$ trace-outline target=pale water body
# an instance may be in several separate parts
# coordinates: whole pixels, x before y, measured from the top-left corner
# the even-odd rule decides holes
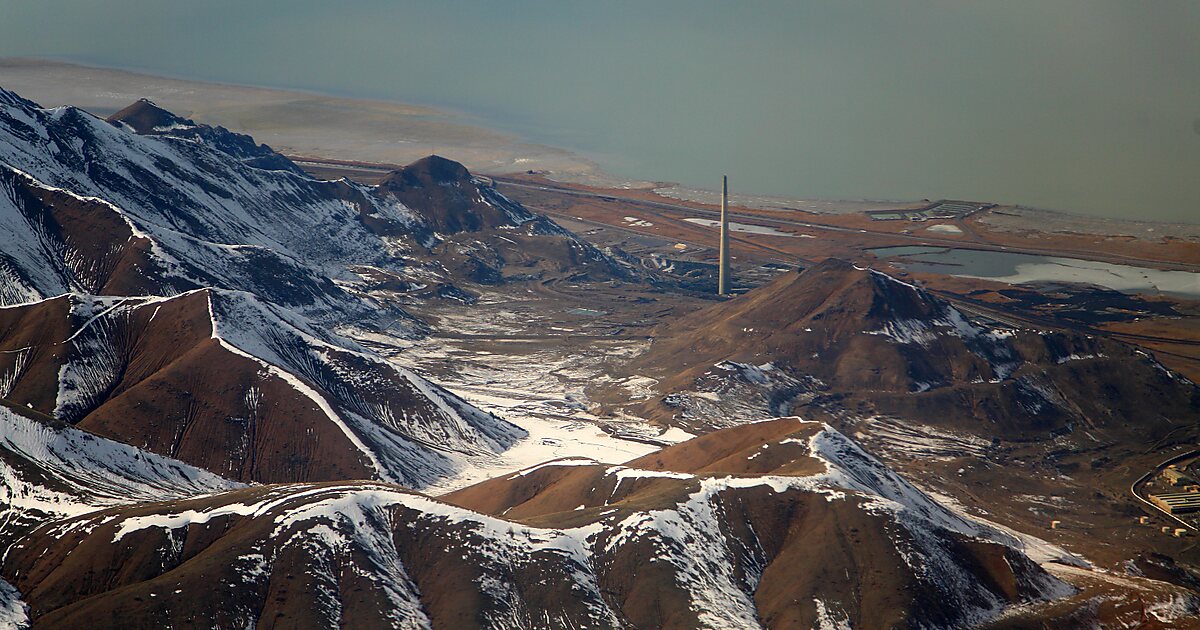
[[[876,249],[870,251],[883,258],[903,257],[903,264],[908,270],[991,280],[1013,284],[1040,283],[1075,283],[1099,286],[1126,293],[1138,293],[1200,299],[1200,274],[1186,271],[1168,271],[1136,266],[1123,265],[1061,257],[1052,257],[1003,252],[916,246],[902,246]]]
[[[446,107],[537,142],[579,151],[619,177],[672,181],[711,189],[728,172],[735,191],[815,199],[884,199],[963,198],[1046,207],[1106,217],[1200,222],[1200,2],[1193,0],[1008,0],[1001,2],[954,0],[794,0],[729,2],[682,0],[592,2],[326,1],[0,0],[0,56],[41,56],[197,79],[309,90]]]

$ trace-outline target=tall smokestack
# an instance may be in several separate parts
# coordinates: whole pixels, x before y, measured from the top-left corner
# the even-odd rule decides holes
[[[723,176],[722,187],[720,229],[719,262],[718,295],[727,295],[731,292],[729,286],[731,278],[729,256],[729,230],[728,213],[728,195],[727,176]]]

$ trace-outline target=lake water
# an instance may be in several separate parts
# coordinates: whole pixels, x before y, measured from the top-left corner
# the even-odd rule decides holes
[[[39,2],[0,2],[0,55],[46,56],[198,79],[290,88],[447,107],[485,124],[543,143],[579,151],[620,177],[674,181],[712,189],[727,172],[734,191],[822,199],[886,199],[959,198],[1031,205],[1110,217],[1200,222],[1200,3],[1190,0],[1012,0],[993,2],[819,0],[599,2],[317,1],[46,0]]]
[[[1159,294],[1200,300],[1200,274],[1182,271],[1165,271],[1142,267],[1076,259],[991,251],[913,246],[902,246],[870,250],[882,258],[901,258],[900,263],[909,270],[991,280],[1013,284],[1038,283],[1077,283],[1099,286],[1127,293]]]

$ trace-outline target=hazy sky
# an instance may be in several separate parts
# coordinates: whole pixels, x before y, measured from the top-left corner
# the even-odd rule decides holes
[[[852,0],[568,2],[427,0],[420,2],[84,0],[0,1],[0,55],[48,56],[200,79],[297,88],[453,107],[538,141],[585,151],[618,175],[712,186],[725,171],[738,191],[825,198],[890,198],[957,197],[1033,205],[1112,216],[1200,221],[1200,1],[1016,0],[973,2],[962,0]]]

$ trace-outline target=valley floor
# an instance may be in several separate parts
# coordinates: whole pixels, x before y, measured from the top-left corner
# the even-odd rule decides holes
[[[487,294],[470,307],[448,302],[415,305],[414,311],[435,322],[436,332],[424,339],[413,340],[356,330],[344,331],[404,367],[420,372],[482,409],[498,415],[530,432],[529,436],[488,462],[477,461],[458,475],[424,490],[434,494],[449,492],[483,480],[549,460],[564,457],[588,457],[615,463],[629,460],[692,436],[682,430],[662,428],[590,400],[586,388],[610,380],[608,368],[643,352],[649,346],[649,325],[677,310],[692,310],[706,301],[673,298],[665,294],[647,294],[636,288],[583,286],[569,283],[532,284],[524,291]],[[651,396],[650,384],[633,376],[617,384],[634,400]]]

